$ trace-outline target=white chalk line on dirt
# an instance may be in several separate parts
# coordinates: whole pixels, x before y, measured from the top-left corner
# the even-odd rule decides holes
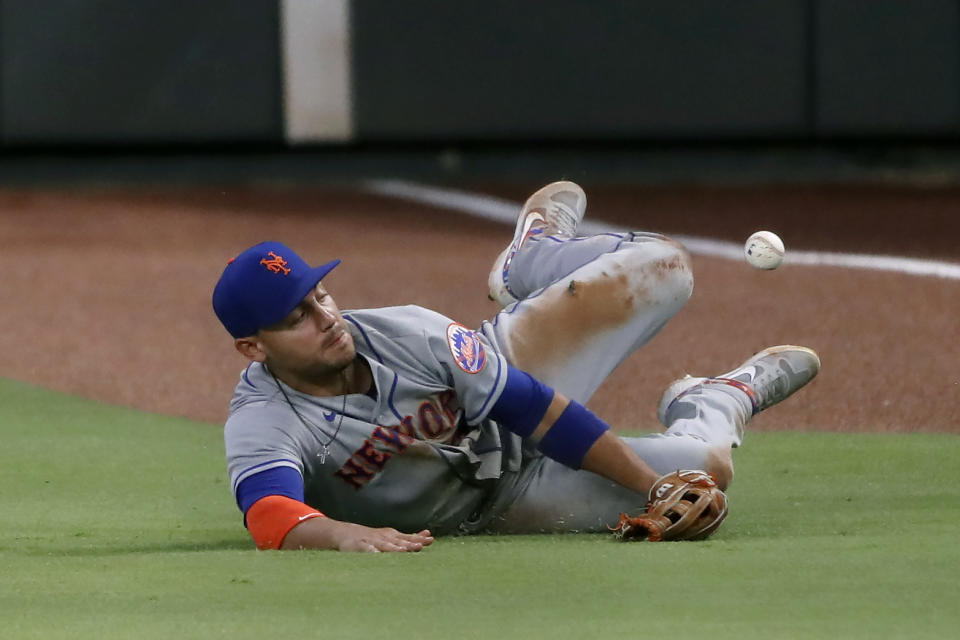
[[[373,180],[365,182],[363,188],[366,192],[456,211],[485,219],[514,226],[522,203],[487,195],[469,193],[458,190],[419,184],[398,180]],[[899,273],[920,276],[931,276],[960,281],[960,264],[938,261],[891,256],[809,251],[796,251],[788,249],[784,263],[794,265],[830,266]],[[672,238],[684,244],[692,254],[715,257],[737,261],[744,261],[742,245],[699,237],[671,234]],[[617,232],[623,229],[601,221],[584,220],[578,230],[587,235],[607,232]]]

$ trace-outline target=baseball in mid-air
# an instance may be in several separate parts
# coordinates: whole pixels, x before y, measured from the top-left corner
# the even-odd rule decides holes
[[[771,231],[759,231],[752,234],[747,240],[744,247],[745,260],[754,268],[765,270],[775,269],[782,263],[785,253],[785,247],[780,237]]]

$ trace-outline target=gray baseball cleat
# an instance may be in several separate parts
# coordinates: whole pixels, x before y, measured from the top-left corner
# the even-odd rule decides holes
[[[569,181],[559,181],[544,186],[529,197],[521,210],[512,241],[495,261],[488,278],[489,298],[505,306],[515,302],[519,298],[509,288],[508,278],[510,265],[515,255],[530,237],[543,236],[575,237],[577,228],[583,218],[586,207],[586,195],[578,185]]]
[[[662,396],[658,410],[658,417],[663,426],[669,426],[667,417],[679,399],[705,385],[716,384],[725,384],[743,391],[749,398],[753,407],[753,415],[785,399],[812,380],[820,369],[820,359],[813,350],[802,346],[781,345],[764,349],[750,358],[739,367],[718,377],[702,378],[687,376],[670,384]]]

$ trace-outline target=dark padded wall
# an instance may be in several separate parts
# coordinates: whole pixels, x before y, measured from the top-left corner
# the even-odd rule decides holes
[[[358,142],[498,140],[796,140],[915,137],[956,141],[960,136],[960,0],[685,0],[507,1],[357,0],[351,1],[353,115]],[[184,0],[0,0],[0,146],[244,143],[284,143],[278,0],[188,2]]]
[[[917,135],[943,133],[956,134],[960,128],[960,13],[956,0],[817,0],[816,5],[816,77],[817,131],[827,135]]]
[[[274,2],[221,0],[189,1],[71,0],[2,0],[0,9],[0,114],[4,123],[0,134],[5,143],[90,143],[244,141],[278,141],[282,139],[279,77],[278,12]]]
[[[809,130],[806,96],[807,3],[800,0],[741,0],[719,3],[712,0],[596,3],[567,0],[528,3],[505,0],[471,0],[458,2],[355,0],[352,8],[356,126],[360,139],[527,138],[554,139],[660,137],[802,136]]]

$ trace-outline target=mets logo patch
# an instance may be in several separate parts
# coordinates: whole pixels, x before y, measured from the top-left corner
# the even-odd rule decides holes
[[[481,371],[485,367],[486,359],[484,347],[475,333],[464,326],[453,322],[447,328],[447,337],[448,345],[456,363],[465,372],[475,374]]]

